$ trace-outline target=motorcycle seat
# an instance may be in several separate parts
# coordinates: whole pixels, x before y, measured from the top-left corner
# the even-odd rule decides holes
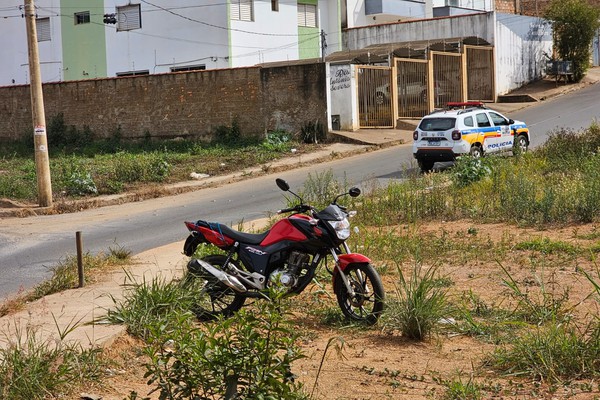
[[[262,233],[257,234],[240,232],[233,229],[225,225],[218,223],[214,223],[203,221],[197,221],[196,224],[198,225],[205,226],[226,236],[238,242],[247,244],[256,245],[260,244],[264,239],[268,235],[269,231]]]

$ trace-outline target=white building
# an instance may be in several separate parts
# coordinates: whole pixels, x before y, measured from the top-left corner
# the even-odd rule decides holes
[[[321,57],[325,43],[327,53],[341,49],[340,0],[83,0],[36,0],[37,28],[43,82],[86,79],[136,74],[150,74],[184,70],[238,67],[269,62]],[[24,84],[29,82],[26,34],[22,0],[5,0],[0,7],[0,85]]]

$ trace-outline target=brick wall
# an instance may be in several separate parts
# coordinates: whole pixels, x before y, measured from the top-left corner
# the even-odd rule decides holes
[[[504,13],[509,13],[513,14],[517,12],[516,9],[516,2],[519,0],[495,0],[495,8],[497,12]]]
[[[520,10],[517,10],[517,12],[525,15],[536,16],[543,16],[544,12],[552,0],[518,0],[520,4]],[[588,4],[598,7],[600,7],[600,0],[587,0]],[[504,0],[496,0],[497,3]]]
[[[63,112],[66,123],[81,129],[87,124],[97,137],[109,137],[120,127],[124,138],[139,138],[149,134],[154,137],[194,136],[208,138],[218,126],[231,124],[236,118],[243,134],[261,134],[269,130],[283,129],[296,133],[306,122],[318,120],[326,126],[326,84],[324,64],[307,64],[268,68],[254,67],[91,80],[45,84],[43,88],[47,122],[53,116]],[[0,140],[15,139],[31,131],[31,110],[29,86],[0,87]]]

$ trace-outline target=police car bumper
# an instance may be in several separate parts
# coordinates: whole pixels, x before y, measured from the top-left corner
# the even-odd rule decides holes
[[[469,152],[470,148],[468,143],[464,141],[454,142],[451,147],[441,145],[439,146],[429,143],[424,143],[413,146],[413,154],[416,159],[423,160],[448,161],[454,161],[456,157],[470,153]]]

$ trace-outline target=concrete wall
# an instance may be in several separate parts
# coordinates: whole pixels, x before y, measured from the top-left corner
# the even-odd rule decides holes
[[[347,131],[353,131],[359,129],[359,124],[357,111],[358,107],[356,88],[355,69],[355,65],[331,65],[329,69],[330,113],[330,122],[329,129],[335,129]],[[334,118],[340,127],[335,127],[332,123]]]
[[[477,36],[491,43],[494,43],[494,13],[479,13],[468,15],[422,20],[385,24],[346,30],[344,48],[350,50],[361,49],[370,45],[386,43],[394,43],[462,37]]]
[[[124,138],[141,138],[148,133],[154,137],[174,137],[188,135],[209,138],[217,126],[230,125],[236,118],[244,135],[261,134],[267,131],[279,129],[296,132],[309,121],[325,123],[327,88],[325,63],[269,68],[244,68],[103,79],[45,84],[43,88],[47,120],[60,113],[64,114],[65,122],[80,129],[87,125],[99,137],[111,136],[120,125]],[[0,140],[15,139],[31,131],[31,118],[29,86],[0,87]]]
[[[496,88],[497,94],[504,94],[529,82],[542,78],[546,62],[545,53],[552,54],[552,30],[547,21],[539,18],[507,14],[497,14],[496,43]]]

